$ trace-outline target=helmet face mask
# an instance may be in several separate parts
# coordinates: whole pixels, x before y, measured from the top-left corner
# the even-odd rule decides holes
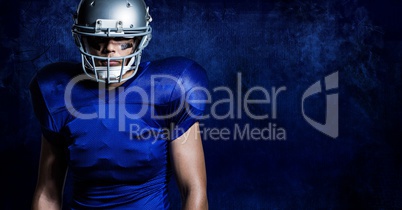
[[[151,37],[152,28],[148,25],[152,20],[149,14],[149,11],[143,0],[82,0],[74,17],[74,24],[72,28],[72,32],[76,43],[81,53],[82,63],[82,67],[85,73],[91,78],[99,82],[112,83],[118,83],[129,79],[136,74],[141,58],[142,51],[147,45]],[[111,57],[106,48],[108,45],[112,45],[119,53]],[[125,75],[128,71],[134,71],[129,76]]]

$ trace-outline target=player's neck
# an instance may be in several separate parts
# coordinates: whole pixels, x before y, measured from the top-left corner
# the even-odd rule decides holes
[[[118,83],[111,83],[106,85],[106,87],[108,90],[112,90],[122,85],[122,83],[123,85],[125,81]]]

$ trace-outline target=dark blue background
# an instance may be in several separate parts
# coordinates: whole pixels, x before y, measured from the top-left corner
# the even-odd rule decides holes
[[[287,90],[281,94],[278,100],[278,115],[276,119],[252,120],[246,117],[220,120],[210,119],[204,121],[205,128],[232,128],[236,124],[244,126],[263,128],[272,122],[286,130],[286,141],[224,140],[203,139],[208,173],[208,192],[210,209],[402,209],[401,105],[402,19],[401,12],[402,2],[397,0],[345,1],[328,0],[314,1],[246,1],[206,0],[148,1],[153,21],[153,39],[145,51],[143,60],[151,60],[176,55],[186,56],[197,61],[207,70],[211,89],[224,85],[236,91],[236,76],[239,71],[242,75],[242,87],[243,93],[252,87],[259,86],[266,88],[286,86]],[[0,90],[1,182],[0,209],[29,209],[36,181],[40,144],[40,130],[32,111],[28,89],[29,80],[44,65],[58,61],[79,61],[79,54],[71,38],[72,15],[79,1],[47,1],[2,1],[1,29]],[[301,98],[304,91],[313,83],[339,70],[339,138],[333,139],[317,131],[304,120],[301,111]],[[311,98],[306,105],[306,113],[318,121],[324,122],[325,94]],[[255,105],[250,108],[254,113],[270,113],[270,105]],[[172,187],[173,208],[179,207],[177,191]],[[220,91],[212,94],[214,101],[229,97]],[[224,114],[229,110],[229,106],[221,105],[218,110]]]

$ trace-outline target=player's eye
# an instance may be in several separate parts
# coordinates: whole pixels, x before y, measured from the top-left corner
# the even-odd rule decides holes
[[[121,46],[121,50],[125,50],[131,48],[133,48],[133,43],[129,42],[125,43],[123,43],[119,46]]]
[[[111,42],[115,45],[119,45],[121,50],[124,50],[129,49],[134,47],[134,42],[132,38],[117,37],[111,38],[97,37],[91,36],[86,37],[86,38],[88,46],[94,49],[99,51],[100,50],[106,45],[108,44],[111,39],[113,41]]]
[[[103,44],[107,42],[107,39],[102,37],[87,37],[87,42],[90,47],[94,49],[99,50],[101,49],[101,44]]]
[[[113,41],[118,43],[120,46],[122,51],[123,50],[129,49],[134,47],[134,42],[132,38],[116,37],[115,38],[114,36]]]

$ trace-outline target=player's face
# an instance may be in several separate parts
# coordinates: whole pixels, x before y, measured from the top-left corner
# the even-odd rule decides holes
[[[114,37],[116,38],[93,37],[87,37],[84,40],[88,53],[99,56],[106,57],[117,57],[130,55],[134,50],[136,46],[136,41],[132,38],[122,38]],[[110,60],[110,66],[122,66],[122,60]],[[107,66],[107,61],[101,60],[95,60],[95,65],[100,66]]]

